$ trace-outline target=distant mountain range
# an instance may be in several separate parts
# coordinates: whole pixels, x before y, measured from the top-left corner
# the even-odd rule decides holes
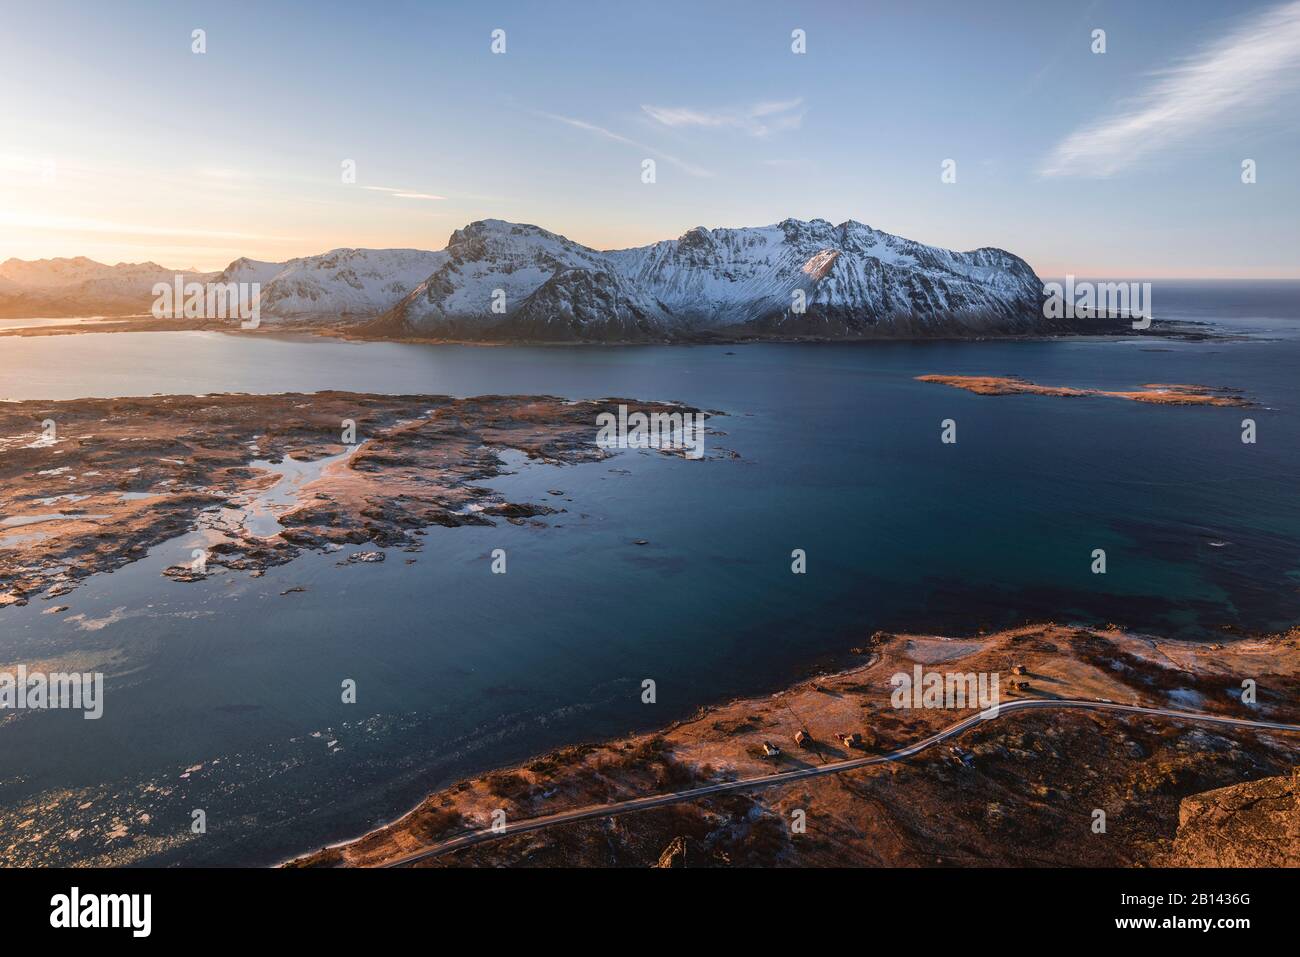
[[[127,315],[148,311],[153,299],[151,290],[156,282],[171,282],[176,272],[153,263],[126,263],[110,266],[82,257],[28,261],[9,259],[0,264],[0,317],[59,317],[93,315]],[[194,272],[193,276],[200,282],[214,275]]]
[[[1042,317],[1043,284],[1028,264],[1009,252],[989,247],[961,253],[924,245],[858,223],[788,220],[767,227],[692,229],[679,238],[625,250],[598,251],[536,226],[484,219],[454,231],[445,250],[341,249],[279,263],[239,258],[220,273],[186,273],[186,280],[260,283],[263,322],[348,323],[364,336],[492,341],[638,341],[766,336],[836,338],[1002,335],[1068,331]],[[0,316],[116,315],[149,312],[154,282],[171,282],[177,272],[151,263],[109,266],[80,258],[28,262],[12,259],[0,264]]]

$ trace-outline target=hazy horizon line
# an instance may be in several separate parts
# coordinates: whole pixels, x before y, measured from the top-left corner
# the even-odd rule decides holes
[[[220,273],[241,258],[258,262],[281,263],[321,256],[340,250],[413,250],[423,252],[438,252],[444,250],[453,233],[477,222],[494,221],[539,228],[596,251],[605,253],[638,248],[679,238],[695,229],[722,230],[761,229],[776,226],[787,220],[806,222],[823,221],[835,226],[856,222],[892,236],[922,245],[954,252],[969,252],[983,248],[1000,249],[1026,261],[1040,278],[1051,279],[1072,275],[1080,279],[1121,281],[1244,282],[1300,282],[1300,270],[1292,274],[1250,275],[1234,274],[1214,275],[1143,272],[1127,266],[1122,270],[1110,271],[1103,268],[1062,268],[1054,263],[1050,269],[1034,266],[1031,258],[1011,248],[990,243],[961,249],[920,240],[849,217],[838,221],[820,216],[803,219],[797,216],[787,216],[773,222],[744,226],[717,225],[713,226],[695,225],[663,238],[639,244],[603,246],[589,244],[553,228],[524,220],[505,219],[499,216],[484,216],[467,220],[463,225],[450,230],[443,246],[393,245],[330,245],[315,252],[306,252],[281,258],[268,258],[242,253],[217,261],[193,261],[182,267],[167,266],[154,257],[132,260],[123,259],[111,262],[81,253],[27,258],[12,254],[0,262],[36,263],[45,261],[83,259],[112,268],[123,266],[152,264],[167,272]]]

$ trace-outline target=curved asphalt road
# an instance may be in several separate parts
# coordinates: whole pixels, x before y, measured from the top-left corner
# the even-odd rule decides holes
[[[986,720],[992,720],[1007,712],[1034,709],[1076,709],[1121,712],[1248,728],[1300,733],[1300,725],[1242,719],[1175,710],[1079,699],[1020,699],[1001,704],[997,709],[972,715],[929,737],[888,754],[857,758],[754,778],[718,783],[684,791],[577,809],[510,823],[496,831],[490,829],[471,832],[385,862],[382,867],[397,867],[503,837],[599,817],[610,817],[647,809],[690,801],[725,792],[755,790],[785,785],[796,781],[905,759],[964,732]]]

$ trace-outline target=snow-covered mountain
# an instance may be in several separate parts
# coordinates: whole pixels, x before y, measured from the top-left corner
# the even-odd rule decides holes
[[[373,328],[400,336],[428,336],[469,339],[621,339],[662,338],[671,314],[622,274],[611,257],[538,227],[486,219],[453,232],[438,269],[413,288],[388,314],[376,321]]]
[[[266,262],[242,258],[231,263],[214,281],[221,282],[260,283],[262,316],[270,318],[369,318],[394,306],[445,261],[445,253],[410,249],[349,249],[341,248],[319,255],[293,259],[283,263]]]
[[[187,281],[260,283],[262,320],[364,323],[364,332],[378,336],[477,340],[628,341],[775,336],[839,337],[996,335],[1058,331],[1042,314],[1043,284],[1024,260],[994,247],[959,253],[913,242],[859,223],[790,220],[752,228],[692,229],[679,238],[633,249],[598,251],[536,226],[483,219],[455,231],[444,250],[342,249],[278,263],[239,258],[218,274],[184,274]],[[0,316],[148,312],[155,281],[173,282],[176,272],[151,263],[110,266],[81,258],[0,263]]]
[[[844,337],[1029,333],[1042,329],[1042,283],[1024,260],[996,248],[955,252],[915,243],[852,221],[835,226],[823,220],[787,220],[769,227],[691,230],[680,238],[633,249],[599,252],[540,228],[494,220],[478,221],[453,233],[440,267],[369,328],[388,335],[463,339],[622,340],[761,335]]]

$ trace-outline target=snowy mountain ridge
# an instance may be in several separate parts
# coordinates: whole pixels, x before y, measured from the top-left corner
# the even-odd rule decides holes
[[[266,262],[242,258],[231,263],[214,281],[259,283],[261,288],[261,307],[263,315],[285,318],[306,317],[369,318],[395,305],[416,285],[431,274],[442,260],[442,253],[411,249],[362,249],[340,248],[319,255],[296,258],[282,263]]]
[[[188,273],[185,280],[260,284],[263,320],[287,323],[350,323],[366,336],[484,341],[652,341],[760,336],[834,338],[1007,335],[1056,331],[1042,313],[1043,283],[1020,257],[989,246],[961,253],[918,243],[851,220],[837,225],[821,219],[787,220],[763,227],[691,229],[679,237],[629,249],[599,251],[537,226],[487,219],[454,230],[444,250],[343,248],[279,263],[239,258],[217,274]],[[29,262],[11,259],[0,265],[0,315],[27,308],[32,316],[148,312],[154,282],[172,282],[176,273],[152,263],[108,266],[80,257]]]
[[[375,330],[394,336],[478,339],[611,340],[754,335],[837,337],[1032,333],[1042,321],[1042,282],[1022,259],[992,247],[960,253],[927,246],[851,221],[835,226],[825,220],[787,220],[767,227],[692,229],[679,238],[630,249],[600,252],[535,226],[485,219],[453,232],[442,265],[374,324]]]

